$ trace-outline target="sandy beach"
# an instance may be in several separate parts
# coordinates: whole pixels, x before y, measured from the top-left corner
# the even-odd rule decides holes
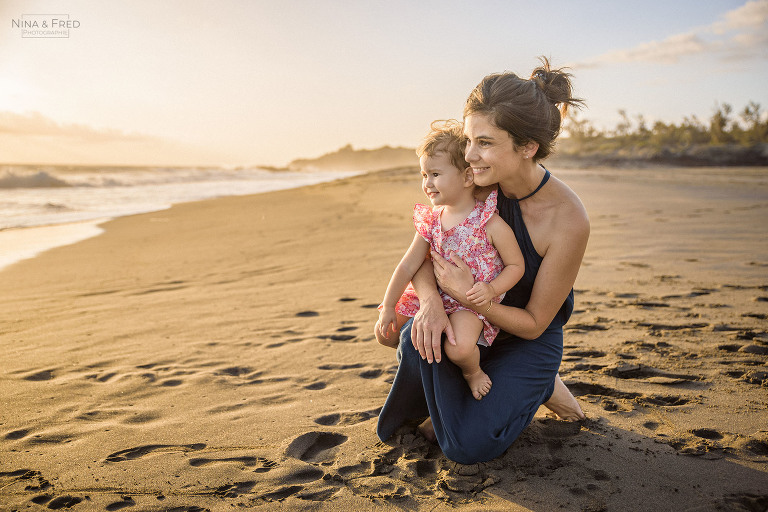
[[[452,463],[409,424],[384,444],[375,437],[376,418],[397,368],[393,350],[377,345],[371,332],[389,276],[412,238],[411,212],[414,202],[424,202],[415,169],[384,171],[297,189],[177,205],[168,210],[116,219],[102,225],[103,234],[0,270],[0,510],[268,510],[551,511],[768,510],[768,168],[603,169],[562,171],[550,169],[580,195],[590,216],[593,231],[576,287],[576,310],[566,329],[562,378],[578,398],[589,419],[581,425],[557,421],[543,411],[503,457],[469,467]]]

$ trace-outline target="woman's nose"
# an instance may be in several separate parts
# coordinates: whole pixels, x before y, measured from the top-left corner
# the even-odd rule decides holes
[[[474,146],[470,146],[469,143],[466,148],[465,156],[465,160],[470,163],[477,160],[477,155],[474,149]]]

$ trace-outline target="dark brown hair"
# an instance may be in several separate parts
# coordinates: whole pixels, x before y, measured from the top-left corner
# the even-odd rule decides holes
[[[540,57],[541,65],[533,70],[530,79],[523,79],[511,72],[488,75],[476,86],[467,99],[464,110],[464,117],[474,114],[482,114],[489,115],[496,126],[510,134],[516,147],[521,147],[532,141],[540,144],[533,160],[545,159],[551,152],[556,138],[560,134],[561,124],[569,106],[581,107],[585,102],[572,96],[571,75],[562,69],[552,69],[549,60],[545,57]]]
[[[417,149],[416,152],[419,157],[424,155],[433,156],[437,153],[443,151],[449,155],[452,164],[460,170],[464,170],[468,165],[465,160],[464,155],[464,148],[466,139],[463,134],[463,124],[456,120],[453,119],[449,120],[441,120],[433,121],[430,126],[431,130]]]

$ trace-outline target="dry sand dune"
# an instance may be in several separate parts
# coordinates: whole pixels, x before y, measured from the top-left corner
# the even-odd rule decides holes
[[[549,419],[543,412],[502,458],[468,467],[452,463],[409,424],[385,444],[375,437],[375,421],[396,369],[393,351],[377,345],[370,334],[388,277],[411,238],[410,214],[413,203],[422,201],[416,171],[387,171],[300,189],[180,205],[166,211],[113,220],[102,236],[50,251],[1,271],[0,308],[0,509],[5,510],[454,510],[735,510],[768,510],[768,232],[768,171],[764,169],[676,169],[552,171],[579,192],[590,214],[593,234],[576,288],[576,312],[567,326],[562,377],[579,398],[589,418],[583,425]]]

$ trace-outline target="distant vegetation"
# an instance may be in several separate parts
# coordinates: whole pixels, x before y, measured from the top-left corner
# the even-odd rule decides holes
[[[621,121],[612,129],[601,131],[586,119],[574,114],[564,124],[564,137],[559,137],[556,149],[550,160],[556,165],[583,167],[598,165],[615,166],[631,166],[656,164],[686,166],[768,166],[768,118],[757,103],[751,102],[735,115],[729,104],[717,105],[714,113],[707,121],[701,121],[695,116],[686,117],[680,124],[657,121],[650,125],[641,114],[631,118],[624,110],[620,110]],[[401,167],[418,167],[418,159],[413,148],[384,146],[376,149],[355,149],[348,145],[314,159],[296,159],[285,168],[272,170],[362,170],[371,171]]]
[[[621,121],[612,130],[600,131],[587,120],[576,115],[570,118],[565,125],[566,136],[558,143],[555,159],[560,160],[570,160],[594,163],[614,164],[644,162],[683,165],[768,165],[768,120],[757,103],[751,102],[735,115],[729,103],[717,105],[714,114],[705,122],[694,116],[687,117],[679,124],[657,121],[649,126],[642,114],[630,119],[625,110],[620,110]]]

